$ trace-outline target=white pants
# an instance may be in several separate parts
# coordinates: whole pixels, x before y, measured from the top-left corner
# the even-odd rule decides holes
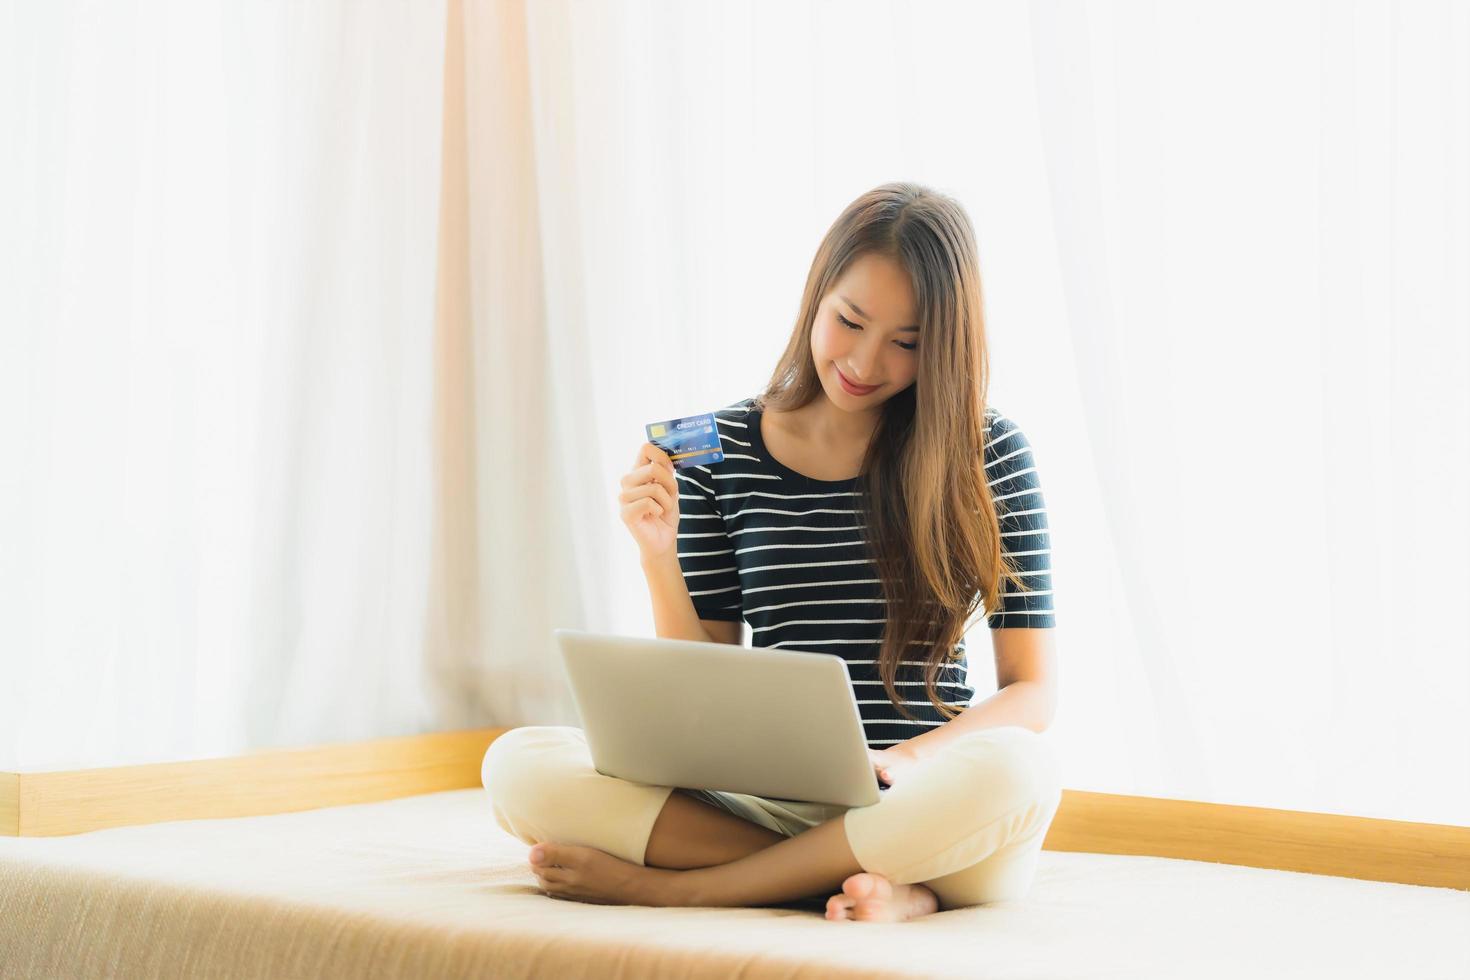
[[[1058,769],[1048,737],[1018,726],[1003,726],[963,734],[906,772],[874,805],[854,808],[722,792],[679,790],[786,836],[793,836],[834,818],[842,818],[849,845],[864,870],[882,874],[895,884],[922,883],[934,891],[943,909],[1022,898],[1031,888],[1042,843],[1062,797]],[[569,726],[524,726],[503,733],[487,748],[481,774],[499,826],[527,844],[550,842],[591,846],[641,866],[654,824],[674,787],[637,783],[596,772],[581,728]]]

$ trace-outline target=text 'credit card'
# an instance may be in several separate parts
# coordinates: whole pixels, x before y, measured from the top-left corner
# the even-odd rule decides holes
[[[712,412],[706,414],[647,424],[646,429],[647,439],[669,455],[676,470],[723,461],[724,455],[716,421]]]

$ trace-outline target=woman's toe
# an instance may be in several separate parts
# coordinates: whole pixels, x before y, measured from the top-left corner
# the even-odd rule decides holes
[[[838,920],[851,919],[854,900],[846,894],[838,894],[830,897],[827,902],[826,911],[826,918],[830,920]]]
[[[848,877],[843,884],[843,892],[857,903],[875,900],[886,900],[891,889],[886,879],[871,873],[861,872]]]

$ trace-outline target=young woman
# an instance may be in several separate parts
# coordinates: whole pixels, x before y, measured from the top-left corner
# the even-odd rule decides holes
[[[744,621],[752,627],[752,644],[840,656],[846,661],[884,798],[877,805],[854,808],[631,783],[595,772],[580,728],[534,725],[513,729],[489,746],[482,774],[500,826],[531,845],[531,867],[547,894],[581,901],[651,905],[767,905],[823,899],[829,920],[899,920],[944,909],[1022,897],[1029,890],[1045,834],[1061,798],[1056,762],[1044,736],[1057,702],[1048,524],[1029,444],[1016,424],[985,404],[988,370],[976,248],[971,222],[956,201],[911,183],[891,183],[854,200],[828,231],[812,264],[795,329],[764,392],[715,412],[726,457],[719,463],[676,471],[660,448],[645,442],[621,484],[622,519],[638,542],[659,636],[741,644]],[[963,634],[983,605],[994,646],[1000,692],[971,706]]]

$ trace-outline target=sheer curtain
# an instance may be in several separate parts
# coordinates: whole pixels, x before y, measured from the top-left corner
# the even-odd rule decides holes
[[[499,200],[472,211],[470,279],[485,306],[470,315],[485,369],[503,379],[507,353],[532,343],[500,308],[521,277],[503,265],[538,247],[543,347],[505,412],[534,417],[553,457],[523,474],[526,435],[482,412],[499,452],[480,452],[481,507],[563,526],[576,558],[557,585],[585,597],[584,619],[562,623],[633,634],[652,631],[635,549],[618,520],[615,495],[648,420],[718,408],[759,389],[786,340],[811,255],[830,221],[855,195],[887,179],[917,179],[960,198],[977,224],[994,358],[992,401],[1029,433],[1051,509],[1062,670],[1062,709],[1055,726],[1076,788],[1444,822],[1470,819],[1470,675],[1467,399],[1467,21],[1458,5],[1035,3],[586,4],[467,4],[469,197]],[[532,576],[479,591],[482,611],[506,589],[537,616],[481,619],[481,701],[502,724],[564,723],[545,601]],[[971,635],[972,679],[987,695],[995,682],[987,637]],[[508,108],[507,70],[526,88],[526,117]],[[518,508],[524,478],[547,494],[535,509]],[[530,149],[507,166],[507,146],[528,134]]]
[[[1461,3],[1361,2],[1352,4],[1033,4],[1031,20],[1036,88],[1064,310],[1059,319],[1072,346],[1103,519],[1058,546],[1105,550],[1117,570],[1118,596],[1079,649],[1074,616],[1069,699],[1079,700],[1076,666],[1100,636],[1118,686],[1124,747],[1141,789],[1165,796],[1470,824],[1470,342],[1470,13]],[[1118,748],[1075,738],[1076,764],[1088,756]],[[1081,447],[1050,445],[1052,459]]]
[[[184,61],[158,90],[195,103],[177,134],[147,131],[116,110],[143,100],[125,85],[85,97],[49,59],[7,57],[33,153],[8,149],[5,208],[29,221],[7,239],[4,357],[5,527],[3,649],[20,687],[0,696],[0,748],[18,744],[22,761],[53,762],[54,745],[187,752],[228,743],[275,744],[485,724],[577,723],[549,635],[555,626],[651,634],[647,595],[615,499],[647,421],[716,408],[758,391],[786,340],[816,243],[845,203],[881,181],[911,178],[959,198],[979,235],[997,405],[1032,441],[1052,524],[1063,694],[1056,726],[1072,788],[1443,822],[1470,818],[1470,513],[1467,198],[1469,25],[1458,4],[954,3],[601,3],[450,0],[445,11],[316,8],[316,34],[278,12],[253,44],[170,15]],[[264,69],[275,98],[240,83],[236,116],[206,111],[209,47],[240,71],[245,48],[294,68],[315,102]],[[132,79],[165,69],[119,42],[110,74]],[[984,628],[971,636],[972,679],[986,696],[994,680]],[[75,146],[131,140],[120,170]],[[127,180],[125,215],[80,210]],[[57,18],[49,51],[83,43]],[[178,173],[194,175],[194,206],[177,203]],[[165,407],[120,412],[127,392]],[[251,104],[276,122],[251,129]],[[27,179],[51,196],[16,195]]]
[[[114,765],[413,731],[433,722],[421,663],[431,514],[432,337],[445,19],[429,5],[148,2],[136,4],[5,4],[0,22],[0,453],[0,769]]]

